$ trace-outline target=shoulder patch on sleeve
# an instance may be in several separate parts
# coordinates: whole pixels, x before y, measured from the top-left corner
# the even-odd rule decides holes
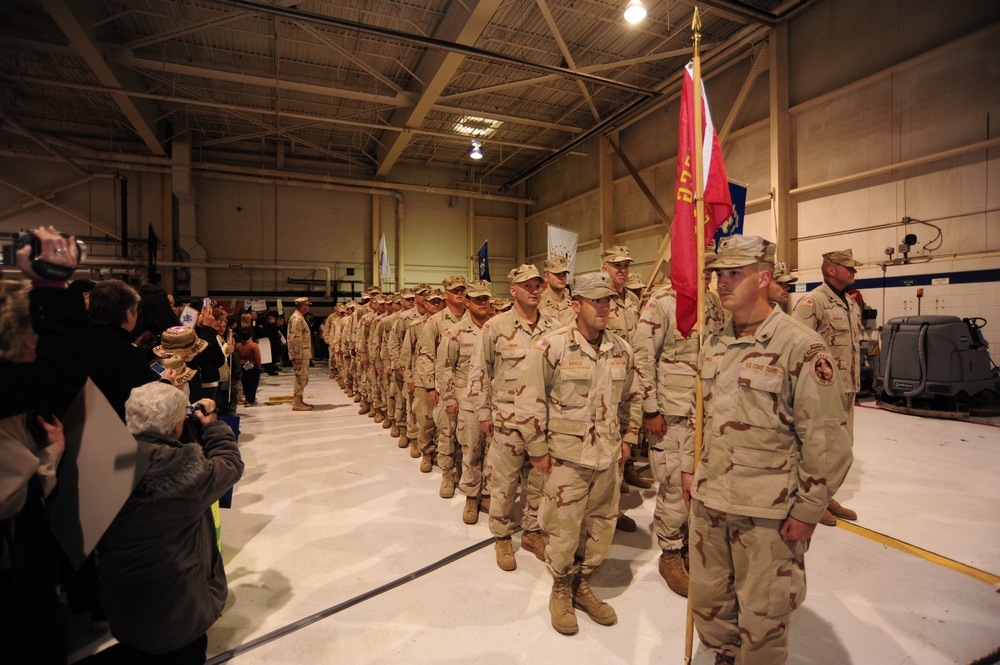
[[[541,339],[535,344],[535,348],[536,348],[544,352],[550,345],[549,341],[546,339]]]
[[[442,334],[445,338],[450,339],[455,335],[454,330],[451,328],[446,328],[442,333]]]
[[[809,368],[810,374],[817,384],[824,386],[828,386],[834,383],[836,372],[832,357],[828,352],[824,351],[813,356],[809,362]]]
[[[645,306],[645,310],[652,312],[656,310],[658,306],[656,301],[651,299],[648,302]]]
[[[806,306],[808,307],[813,305],[814,303],[812,297],[807,297],[799,301],[802,306]]]
[[[489,321],[485,322],[481,328],[481,330],[484,332],[488,331],[490,326]]]

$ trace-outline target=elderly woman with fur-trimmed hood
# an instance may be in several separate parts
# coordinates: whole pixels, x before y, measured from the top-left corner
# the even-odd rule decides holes
[[[126,424],[136,438],[149,467],[97,546],[101,601],[113,633],[120,643],[84,662],[153,662],[150,653],[158,657],[155,662],[204,663],[207,643],[206,630],[220,617],[229,590],[210,506],[240,479],[244,467],[232,429],[216,419],[214,401],[200,400],[206,412],[194,411],[201,426],[201,443],[181,443],[177,440],[187,419],[187,400],[177,388],[161,383],[151,383],[134,389],[126,405]]]

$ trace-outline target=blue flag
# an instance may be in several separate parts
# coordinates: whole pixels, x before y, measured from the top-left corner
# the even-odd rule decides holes
[[[482,280],[491,281],[489,268],[488,249],[488,241],[485,241],[477,253],[478,278]]]
[[[714,236],[714,247],[718,247],[719,243],[722,239],[731,235],[743,233],[743,226],[746,206],[747,188],[730,180],[728,183],[733,208],[731,216],[719,227]]]

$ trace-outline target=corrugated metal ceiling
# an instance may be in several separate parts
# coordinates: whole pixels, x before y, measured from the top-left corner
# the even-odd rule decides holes
[[[623,21],[624,0],[335,0],[277,0],[257,5],[241,0],[6,0],[0,4],[0,111],[15,122],[2,125],[9,146],[40,152],[38,136],[31,141],[14,123],[62,146],[71,157],[73,146],[146,157],[169,153],[170,139],[189,134],[196,158],[218,164],[261,161],[272,167],[279,147],[294,158],[294,169],[350,174],[362,178],[389,176],[395,164],[468,168],[471,136],[459,124],[462,119],[481,133],[485,158],[475,165],[477,177],[498,183],[523,173],[639,100],[655,96],[689,59],[692,3],[676,0],[645,0],[650,15],[637,27]],[[804,5],[798,0],[713,0],[703,11],[703,41],[707,52],[751,26],[786,18]]]

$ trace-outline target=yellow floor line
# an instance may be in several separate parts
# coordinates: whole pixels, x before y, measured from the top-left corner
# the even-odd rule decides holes
[[[838,520],[837,524],[840,528],[873,541],[942,566],[992,585],[1000,592],[1000,576],[992,574],[913,545],[843,520]]]

